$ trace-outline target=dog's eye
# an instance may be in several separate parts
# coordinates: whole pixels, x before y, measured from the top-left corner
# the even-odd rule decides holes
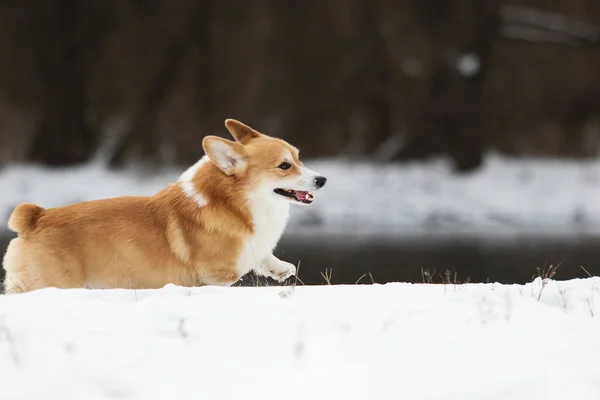
[[[290,169],[288,168],[291,168],[291,164],[287,162],[284,162],[282,163],[277,167],[284,170]]]

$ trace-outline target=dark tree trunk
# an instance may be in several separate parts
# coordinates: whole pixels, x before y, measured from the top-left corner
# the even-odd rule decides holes
[[[40,10],[47,11],[49,15],[41,14],[40,26],[47,28],[35,30],[38,36],[37,42],[40,46],[37,50],[41,89],[39,95],[41,110],[40,123],[30,146],[30,159],[35,162],[39,162],[54,166],[77,164],[86,161],[94,154],[97,136],[86,126],[84,119],[85,111],[85,102],[83,88],[85,78],[82,74],[81,44],[79,40],[78,27],[80,4],[78,0],[62,0],[57,4],[49,3]]]
[[[180,75],[185,63],[186,58],[197,39],[195,34],[198,24],[202,22],[202,17],[206,18],[204,12],[210,12],[210,2],[205,0],[192,0],[186,20],[182,21],[184,27],[181,31],[178,38],[172,41],[161,58],[163,65],[154,79],[141,104],[141,108],[134,113],[133,122],[128,132],[122,136],[109,160],[109,167],[122,167],[131,151],[135,151],[141,160],[158,160],[161,143],[160,135],[158,131],[158,119],[160,109],[174,89],[174,85]],[[153,1],[142,1],[140,5],[140,12],[153,13],[155,17],[160,17],[160,8]]]
[[[499,26],[499,2],[492,7],[477,0],[470,3],[472,10],[471,24],[464,27],[453,27],[467,31],[463,35],[459,35],[456,43],[446,41],[449,33],[445,28],[449,19],[459,20],[453,17],[454,5],[450,2],[439,0],[431,0],[423,2],[419,0],[416,6],[423,23],[430,27],[430,35],[439,48],[437,52],[428,94],[417,114],[410,140],[394,159],[403,160],[426,157],[430,155],[443,153],[451,156],[458,171],[469,171],[478,167],[482,162],[483,146],[481,132],[483,128],[482,108],[483,104],[483,85],[488,67],[492,41],[497,37]]]

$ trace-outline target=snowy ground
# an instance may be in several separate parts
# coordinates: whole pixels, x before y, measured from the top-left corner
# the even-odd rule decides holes
[[[170,285],[160,290],[131,291],[123,290],[98,291],[46,289],[24,295],[0,296],[0,398],[9,400],[32,399],[144,399],[287,399],[339,399],[532,400],[600,400],[600,277],[562,282],[549,281],[542,289],[541,279],[525,286],[505,286],[497,284],[437,285],[394,284],[366,286],[203,288],[183,288]]]
[[[319,229],[332,233],[340,232],[420,234],[436,234],[479,231],[507,234],[519,233],[584,235],[600,233],[600,161],[549,161],[530,159],[509,159],[491,154],[486,159],[484,167],[474,174],[459,176],[453,174],[447,162],[440,160],[401,165],[379,165],[331,160],[307,162],[308,166],[326,175],[329,179],[327,187],[319,193],[312,208],[295,207],[288,232]],[[37,167],[16,165],[0,170],[0,225],[4,226],[14,205],[22,201],[32,201],[46,207],[57,206],[84,200],[129,194],[142,195],[155,193],[167,183],[176,179],[181,171],[165,171],[152,177],[130,172],[109,172],[97,164],[65,170],[48,170]]]

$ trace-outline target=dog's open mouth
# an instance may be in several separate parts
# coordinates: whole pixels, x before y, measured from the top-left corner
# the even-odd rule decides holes
[[[307,191],[303,191],[288,189],[275,189],[274,192],[278,194],[295,200],[302,203],[306,204],[310,204],[314,201],[314,196],[313,192]]]

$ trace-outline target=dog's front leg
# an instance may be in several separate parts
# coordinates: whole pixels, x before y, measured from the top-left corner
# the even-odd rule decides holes
[[[283,261],[271,254],[265,258],[259,268],[257,268],[256,272],[261,275],[270,277],[276,280],[281,282],[292,276],[296,273],[296,269],[294,265],[288,262]]]

